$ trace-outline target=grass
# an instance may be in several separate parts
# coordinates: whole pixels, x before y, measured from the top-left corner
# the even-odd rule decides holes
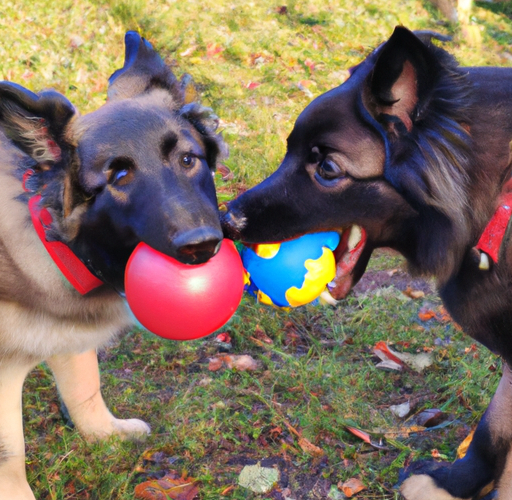
[[[45,365],[38,367],[27,380],[24,405],[29,479],[38,499],[132,499],[135,485],[170,468],[200,479],[200,499],[232,499],[283,498],[288,489],[295,500],[324,497],[331,486],[357,476],[368,488],[358,499],[395,499],[398,472],[407,460],[430,456],[433,449],[453,460],[458,445],[483,412],[497,383],[500,363],[447,322],[417,319],[422,307],[435,309],[441,303],[428,282],[426,297],[411,301],[400,292],[401,284],[387,274],[402,275],[402,258],[380,251],[371,262],[367,281],[337,307],[307,306],[290,312],[262,307],[247,296],[226,329],[233,338],[233,353],[252,355],[262,366],[257,372],[208,371],[208,359],[220,350],[213,338],[186,343],[172,343],[137,329],[100,353],[105,398],[116,415],[142,418],[150,423],[154,432],[145,443],[108,442],[90,446],[61,419],[57,391]],[[477,3],[472,20],[481,33],[482,46],[470,46],[455,27],[445,24],[431,5],[417,0],[361,1],[300,0],[281,2],[179,1],[7,1],[0,6],[0,76],[35,90],[52,86],[67,96],[84,114],[103,104],[108,76],[123,63],[123,32],[137,28],[159,49],[178,76],[186,72],[192,74],[203,101],[216,110],[231,153],[226,163],[235,175],[228,183],[218,179],[219,199],[226,199],[261,180],[278,165],[295,118],[311,99],[345,80],[349,68],[387,37],[398,23],[414,29],[433,29],[454,36],[447,48],[466,65],[511,65],[512,20],[508,4]],[[421,375],[412,371],[394,372],[379,370],[371,348],[380,339],[394,344],[396,348],[413,352],[432,350],[435,363]],[[389,406],[409,399],[418,401],[416,409],[442,408],[450,425],[403,437],[389,437],[406,424],[389,411]],[[283,472],[277,489],[267,497],[237,486],[237,477],[243,465],[265,459],[272,461]],[[347,431],[346,423],[388,438],[388,450],[378,451]],[[286,422],[326,454],[318,459],[305,452]],[[261,329],[274,341],[270,346],[250,340]]]

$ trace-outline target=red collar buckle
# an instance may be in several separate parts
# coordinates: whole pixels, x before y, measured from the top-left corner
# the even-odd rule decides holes
[[[497,264],[500,252],[500,248],[512,214],[512,192],[502,194],[500,201],[500,204],[481,236],[476,248],[481,251],[489,255],[494,262]]]

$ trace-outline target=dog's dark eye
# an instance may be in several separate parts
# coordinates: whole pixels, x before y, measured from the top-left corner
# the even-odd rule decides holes
[[[327,158],[320,162],[317,168],[317,173],[322,179],[327,180],[332,180],[340,177],[344,175],[344,173],[340,167],[333,161]]]
[[[180,158],[180,162],[183,167],[187,168],[191,168],[196,164],[197,158],[194,156],[190,154],[185,154]]]
[[[128,158],[116,158],[109,164],[108,182],[115,185],[120,186],[125,185],[130,182],[130,181],[133,176],[133,172],[135,167],[133,161]]]

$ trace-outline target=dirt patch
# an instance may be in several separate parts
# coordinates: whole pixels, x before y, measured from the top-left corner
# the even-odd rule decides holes
[[[406,270],[405,261],[398,264],[396,267],[383,269],[372,269],[371,264],[365,273],[357,284],[353,289],[351,293],[357,296],[364,295],[370,295],[375,291],[382,288],[393,287],[401,291],[405,291],[408,288],[415,290],[423,291],[426,295],[436,293],[435,283],[432,279],[412,276]],[[400,254],[390,249],[379,249],[374,252],[374,257],[378,258],[382,257],[385,258],[393,257],[398,259]]]

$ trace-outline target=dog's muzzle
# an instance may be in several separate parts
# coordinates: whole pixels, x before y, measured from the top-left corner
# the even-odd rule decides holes
[[[176,258],[181,262],[187,264],[201,264],[206,262],[211,258],[219,251],[223,237],[220,230],[210,227],[201,227],[187,231],[176,236],[173,240],[173,244],[176,250]]]
[[[240,232],[245,228],[246,224],[246,217],[242,214],[235,211],[228,210],[227,212],[222,213],[220,218],[223,231],[225,236],[234,240],[240,239]]]

